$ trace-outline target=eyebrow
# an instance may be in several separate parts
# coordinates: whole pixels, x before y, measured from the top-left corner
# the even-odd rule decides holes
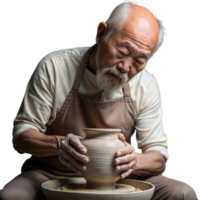
[[[125,42],[125,43],[120,44],[124,47],[128,48],[130,51],[135,52],[136,51],[134,47],[132,47],[129,43]],[[143,53],[139,53],[139,57],[144,57],[148,60],[150,58],[150,54]]]

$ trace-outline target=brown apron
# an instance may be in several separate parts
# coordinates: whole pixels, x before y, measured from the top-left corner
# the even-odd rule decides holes
[[[96,46],[95,45],[89,49],[84,56],[81,62],[77,72],[73,86],[65,101],[60,110],[55,120],[47,129],[46,134],[49,135],[56,135],[65,136],[70,133],[81,136],[85,139],[85,134],[82,129],[85,128],[119,128],[124,135],[127,142],[131,143],[131,136],[133,135],[135,128],[135,119],[133,103],[131,96],[130,88],[128,82],[124,87],[124,97],[113,101],[103,102],[93,101],[88,98],[82,94],[78,92],[84,73],[86,67],[90,56],[92,51]],[[22,172],[30,170],[37,170],[49,176],[53,175],[66,177],[69,176],[81,176],[60,162],[58,155],[55,156],[41,157],[37,157],[33,156],[26,161],[22,167]]]

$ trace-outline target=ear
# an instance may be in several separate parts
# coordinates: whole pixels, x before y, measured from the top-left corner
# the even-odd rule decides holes
[[[103,35],[104,37],[107,31],[108,26],[107,25],[105,22],[101,22],[98,26],[96,38],[96,43],[98,44],[102,41]]]

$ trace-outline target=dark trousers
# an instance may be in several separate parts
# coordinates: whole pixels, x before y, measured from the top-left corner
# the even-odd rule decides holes
[[[32,170],[21,174],[16,177],[7,184],[6,185],[0,193],[0,200],[45,200],[45,198],[42,192],[41,185],[43,182],[51,180],[52,179],[43,174],[37,171]],[[188,185],[182,182],[175,180],[167,178],[161,175],[148,177],[140,177],[133,174],[132,174],[127,178],[146,181],[151,183],[155,185],[155,192],[153,197],[152,200],[197,200],[196,194],[195,193],[193,189]]]

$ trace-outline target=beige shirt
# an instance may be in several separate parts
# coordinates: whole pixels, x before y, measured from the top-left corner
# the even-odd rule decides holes
[[[21,111],[14,120],[13,137],[13,143],[19,134],[24,131],[30,129],[34,129],[45,134],[46,128],[46,124],[50,125],[55,119],[65,99],[70,91],[74,81],[77,70],[82,59],[88,48],[85,47],[81,48],[76,48],[57,51],[49,54],[41,60],[33,74],[27,86],[24,98],[21,107]],[[160,95],[158,86],[155,77],[145,70],[144,70],[135,76],[129,81],[136,119],[136,129],[138,148],[145,152],[152,150],[160,151],[166,159],[168,159],[167,142],[167,137],[164,132],[162,122],[162,109]],[[105,101],[111,101],[123,97],[122,89],[117,90],[110,92],[99,90],[97,84],[95,75],[86,68],[83,79],[78,91],[92,100],[104,102]]]

